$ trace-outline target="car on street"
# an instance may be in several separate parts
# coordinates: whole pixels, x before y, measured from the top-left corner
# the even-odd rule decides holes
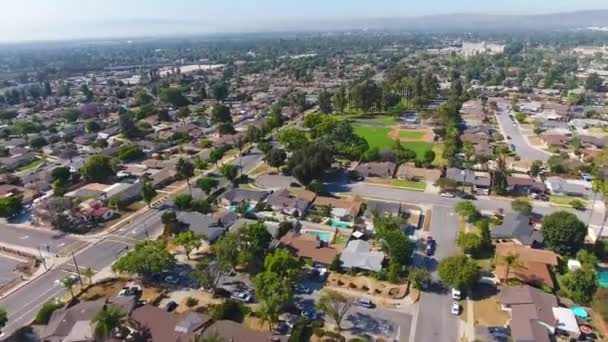
[[[232,299],[245,303],[251,303],[253,299],[252,295],[246,292],[233,292],[231,296]]]
[[[356,305],[361,307],[368,308],[372,308],[375,306],[371,299],[365,298],[358,298],[355,302]]]
[[[513,144],[511,144],[510,147],[512,151],[516,151],[516,146]]]
[[[452,289],[451,293],[452,299],[457,300],[461,300],[462,296],[461,291],[457,289],[453,288]]]
[[[167,303],[164,308],[166,310],[164,311],[170,312],[174,311],[177,307],[178,305],[175,301],[171,301]]]
[[[455,315],[459,315],[460,313],[460,304],[457,302],[453,302],[452,305],[451,309],[451,313]]]
[[[465,192],[460,192],[458,195],[459,198],[466,200],[475,200],[477,199],[476,196],[473,195]]]
[[[455,196],[455,194],[451,192],[441,192],[440,195],[442,197],[450,198],[454,198]]]

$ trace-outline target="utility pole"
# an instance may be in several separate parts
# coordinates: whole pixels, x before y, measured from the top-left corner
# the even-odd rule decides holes
[[[43,256],[41,247],[39,244],[38,248],[40,256],[41,260],[42,258],[43,265],[45,270],[48,270],[45,257]]]
[[[73,251],[71,251],[72,256],[73,260],[79,280],[81,287],[84,288],[84,286],[81,275],[76,259]]]

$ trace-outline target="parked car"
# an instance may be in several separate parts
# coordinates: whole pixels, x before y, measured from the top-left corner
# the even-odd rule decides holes
[[[253,299],[252,295],[246,292],[233,292],[231,296],[232,299],[245,303],[251,303]]]
[[[441,192],[440,195],[441,197],[454,198],[455,196],[455,194],[451,192]]]
[[[516,146],[513,144],[511,144],[510,147],[512,151],[516,151]]]
[[[458,195],[459,198],[466,200],[474,200],[478,199],[473,195],[465,192],[460,192]]]
[[[505,137],[509,140],[510,140],[513,138],[510,136]]]
[[[303,285],[299,284],[298,284],[294,286],[294,288],[295,292],[301,294],[311,294],[313,291],[309,288]]]
[[[310,320],[317,320],[319,317],[318,313],[312,308],[310,308],[302,311],[301,315],[306,318]]]
[[[171,275],[169,275],[164,278],[164,281],[170,284],[176,285],[179,281],[179,278],[175,276]]]
[[[177,308],[178,304],[174,301],[169,301],[165,306],[165,311],[170,312],[174,311]]]
[[[434,254],[436,247],[436,242],[433,238],[429,236],[427,239],[426,250],[425,248],[425,253],[427,256],[431,256]]]
[[[453,288],[451,293],[452,295],[452,299],[457,300],[461,300],[462,296],[461,291],[457,289]]]
[[[355,304],[361,307],[369,308],[373,308],[375,306],[373,302],[370,299],[366,298],[358,298],[355,302]]]
[[[451,313],[455,315],[459,315],[460,313],[460,304],[457,302],[453,302],[451,309]]]

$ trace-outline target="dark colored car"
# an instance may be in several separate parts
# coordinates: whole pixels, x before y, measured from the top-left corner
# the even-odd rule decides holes
[[[174,311],[177,308],[178,304],[174,301],[169,301],[165,306],[165,311],[170,312]]]
[[[434,254],[436,247],[436,241],[430,237],[427,239],[427,243],[425,253],[427,256],[431,256]]]

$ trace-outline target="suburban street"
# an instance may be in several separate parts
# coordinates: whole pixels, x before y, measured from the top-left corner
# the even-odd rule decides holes
[[[37,278],[0,300],[0,306],[6,308],[8,315],[8,322],[3,331],[4,335],[9,335],[17,329],[29,323],[44,303],[55,298],[60,298],[67,292],[57,281],[63,279],[66,275],[75,273],[76,269],[71,255],[72,251],[81,270],[89,267],[98,272],[109,266],[132,246],[148,238],[159,235],[162,230],[161,217],[165,208],[154,208],[146,211],[112,233],[97,237],[76,236],[49,230],[34,228],[27,228],[20,226],[0,225],[1,242],[7,245],[29,250],[36,250],[39,246],[49,244],[51,254],[60,254],[60,263],[43,275]],[[254,151],[247,155],[233,160],[229,163],[237,165],[241,162],[244,174],[252,169],[262,160],[262,154],[258,151]],[[224,178],[222,185],[228,184]],[[167,201],[164,207],[171,203]]]
[[[450,312],[452,300],[448,290],[433,286],[429,291],[421,292],[421,298],[418,304],[419,306],[418,316],[416,320],[416,326],[415,341],[458,341],[458,334],[459,318]],[[432,207],[431,235],[437,242],[437,249],[433,259],[438,261],[444,258],[457,254],[456,239],[458,232],[458,220],[451,207],[436,205]],[[427,267],[433,274],[433,279],[438,280],[436,269],[437,262],[428,262],[432,259],[427,259]]]
[[[519,128],[509,116],[509,112],[499,112],[496,117],[506,141],[509,145],[513,144],[516,148],[515,153],[520,156],[524,160],[539,160],[546,162],[551,155],[550,153],[530,146],[522,134]],[[511,139],[507,139],[507,135],[511,137]]]

